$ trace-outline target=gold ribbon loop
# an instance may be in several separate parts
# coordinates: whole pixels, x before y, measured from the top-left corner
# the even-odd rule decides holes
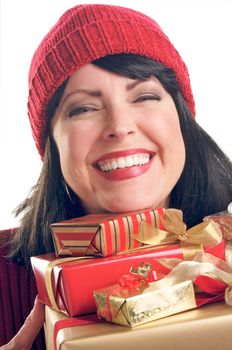
[[[219,226],[216,222],[212,221],[208,221],[210,222],[203,222],[187,230],[187,234],[189,238],[188,241],[191,243],[196,244],[200,244],[204,246],[212,246],[217,244],[221,242],[222,238],[222,233]]]
[[[225,293],[225,300],[226,304],[230,305],[231,307],[232,305],[232,286],[231,288],[230,286],[226,288]]]
[[[232,268],[232,243],[231,245],[230,243],[226,245],[225,254],[225,260]]]
[[[160,220],[162,224],[166,231],[178,234],[185,233],[186,231],[186,225],[183,220],[183,212],[181,216],[180,213],[176,211],[165,211],[165,216],[164,218],[160,217]]]

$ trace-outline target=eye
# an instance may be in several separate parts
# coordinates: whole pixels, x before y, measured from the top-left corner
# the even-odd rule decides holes
[[[84,106],[80,106],[72,108],[69,112],[68,110],[67,117],[69,117],[82,116],[83,114],[83,116],[88,114],[92,112],[95,112],[97,110],[96,107],[88,105],[82,105]]]
[[[156,94],[152,94],[148,93],[150,94],[144,94],[140,95],[137,97],[136,98],[133,102],[136,103],[144,102],[149,101],[154,101],[152,100],[160,101],[161,99],[162,98],[158,95]]]

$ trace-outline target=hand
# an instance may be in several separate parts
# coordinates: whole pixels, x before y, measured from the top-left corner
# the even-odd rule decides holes
[[[11,341],[5,345],[3,345],[0,349],[1,350],[27,350],[31,349],[33,342],[40,330],[43,325],[44,321],[44,305],[39,301],[37,297],[36,297],[33,309],[32,310],[25,321],[25,322],[21,328]]]

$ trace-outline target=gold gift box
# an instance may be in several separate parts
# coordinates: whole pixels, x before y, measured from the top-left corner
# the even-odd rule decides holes
[[[195,294],[192,281],[185,281],[174,286],[153,290],[155,282],[151,283],[146,287],[142,288],[142,292],[139,288],[129,288],[121,287],[117,284],[94,292],[94,297],[97,308],[97,314],[101,317],[110,322],[126,326],[133,327],[161,318],[181,312],[191,309],[196,308]]]
[[[120,349],[135,350],[172,350],[176,349],[201,350],[231,350],[232,338],[231,326],[232,324],[232,308],[224,303],[210,304],[203,307],[164,318],[133,328],[125,327],[107,322],[83,325],[77,325],[72,327],[59,329],[56,339],[56,350],[116,350]],[[47,350],[55,350],[54,343],[54,327],[58,323],[69,318],[65,315],[57,312],[46,306],[45,317],[45,328],[46,346]]]

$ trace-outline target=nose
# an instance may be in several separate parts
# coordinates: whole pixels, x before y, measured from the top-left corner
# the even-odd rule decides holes
[[[131,136],[135,134],[137,128],[135,120],[132,115],[124,110],[120,109],[116,110],[113,110],[108,113],[106,126],[104,130],[104,138],[107,139],[111,139],[120,140],[125,138],[126,137]]]

